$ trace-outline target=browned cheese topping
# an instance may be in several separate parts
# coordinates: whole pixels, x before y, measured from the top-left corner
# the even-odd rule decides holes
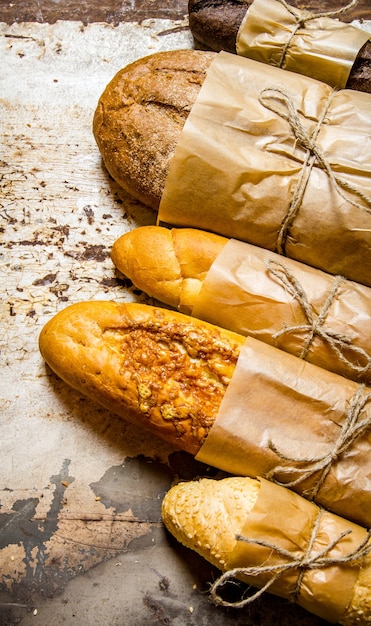
[[[200,442],[204,439],[214,421],[221,402],[234,370],[239,351],[238,347],[220,337],[217,331],[212,334],[194,326],[190,327],[186,324],[162,322],[160,324],[152,323],[136,325],[123,334],[121,341],[122,369],[121,373],[131,386],[134,380],[137,391],[137,401],[140,412],[146,415],[151,422],[158,424],[165,421],[172,424],[179,438],[188,432]]]

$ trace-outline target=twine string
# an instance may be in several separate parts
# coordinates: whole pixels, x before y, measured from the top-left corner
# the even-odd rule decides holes
[[[282,50],[280,58],[277,64],[277,66],[281,68],[284,64],[287,52],[298,30],[305,28],[307,23],[316,19],[327,17],[333,18],[338,16],[357,5],[358,0],[353,0],[345,6],[339,9],[325,12],[313,13],[306,11],[295,12],[293,8],[284,0],[278,0],[294,18],[295,23],[289,37]]]
[[[302,166],[288,211],[282,222],[277,239],[276,246],[278,254],[285,254],[285,247],[288,230],[297,214],[302,202],[312,169],[316,165],[325,171],[334,189],[343,200],[356,208],[371,214],[371,199],[360,190],[356,188],[347,181],[334,174],[330,164],[325,155],[316,141],[321,128],[336,92],[332,91],[322,111],[315,128],[311,134],[306,129],[301,122],[293,100],[282,88],[264,88],[259,95],[260,104],[280,117],[288,123],[294,135],[297,144],[306,151]],[[354,200],[344,193],[343,189],[359,198],[364,204]]]
[[[287,572],[298,569],[298,577],[295,587],[290,595],[290,601],[295,602],[299,598],[304,575],[308,570],[323,569],[336,565],[349,564],[360,564],[361,560],[371,552],[371,544],[368,545],[371,538],[371,531],[367,532],[364,540],[352,551],[342,556],[329,556],[329,554],[344,538],[352,533],[351,528],[342,532],[326,546],[316,554],[312,554],[314,545],[321,523],[323,508],[319,509],[307,547],[302,556],[296,557],[294,553],[269,542],[257,539],[250,539],[237,534],[236,540],[255,545],[259,545],[269,549],[285,561],[274,565],[264,564],[255,566],[234,568],[223,573],[212,585],[210,591],[211,597],[215,604],[225,606],[240,608],[252,603],[256,600]],[[235,602],[230,602],[223,599],[219,593],[219,589],[229,580],[241,577],[252,577],[271,574],[271,578],[253,595]]]
[[[336,276],[325,302],[317,317],[314,316],[312,307],[302,286],[295,276],[282,264],[273,260],[268,260],[267,268],[270,273],[277,278],[300,305],[307,320],[307,324],[286,326],[272,336],[275,340],[287,333],[300,331],[308,333],[298,357],[305,360],[316,336],[320,337],[324,342],[328,344],[341,362],[355,372],[362,374],[367,372],[371,367],[371,357],[363,348],[353,345],[351,337],[323,327],[331,306],[337,296],[344,278],[340,276]],[[344,352],[350,352],[358,362],[346,357]]]
[[[369,429],[371,425],[371,414],[362,419],[360,417],[365,405],[371,400],[371,393],[364,394],[365,385],[360,385],[351,400],[345,418],[338,437],[334,444],[331,444],[329,451],[321,456],[296,459],[285,454],[270,440],[268,444],[269,448],[283,461],[290,463],[304,463],[307,467],[300,468],[293,466],[278,466],[269,472],[265,477],[282,486],[291,488],[312,477],[318,473],[318,479],[311,489],[308,489],[303,492],[307,499],[313,500],[317,495],[330,471],[333,465],[343,453],[347,451],[353,443]],[[286,481],[276,479],[277,474],[284,476],[296,474],[296,478]]]

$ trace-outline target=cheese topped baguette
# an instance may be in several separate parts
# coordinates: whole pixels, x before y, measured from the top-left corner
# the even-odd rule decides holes
[[[46,323],[39,337],[40,352],[53,371],[69,385],[94,401],[168,443],[172,448],[185,450],[203,462],[233,474],[267,477],[288,484],[326,508],[366,526],[371,524],[369,475],[370,471],[370,390],[252,338],[248,338],[184,314],[143,304],[91,301],[70,305]]]
[[[135,303],[124,304],[102,301],[76,303],[61,311],[43,327],[39,340],[40,353],[53,371],[69,385],[110,410],[144,428],[176,447],[196,455],[216,418],[221,402],[234,371],[244,337],[175,312]]]

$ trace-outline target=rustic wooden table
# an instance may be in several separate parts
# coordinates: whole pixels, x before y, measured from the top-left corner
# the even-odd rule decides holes
[[[155,215],[116,187],[104,169],[91,132],[92,116],[101,91],[119,68],[140,57],[156,51],[194,47],[187,23],[187,0],[16,0],[9,2],[0,1],[1,67],[1,145],[2,197],[1,221],[2,265],[1,339],[3,363],[0,394],[1,409],[0,458],[0,625],[120,625],[225,626],[272,625],[319,626],[327,623],[279,599],[265,596],[244,612],[214,607],[207,597],[208,584],[219,572],[171,539],[162,527],[160,509],[162,496],[175,479],[215,473],[184,454],[174,452],[70,390],[46,368],[37,350],[38,335],[45,321],[69,303],[90,299],[152,302],[115,272],[109,257],[111,244],[120,234],[139,225],[155,223]]]
[[[90,0],[82,2],[75,0],[29,0],[19,0],[12,2],[1,0],[0,5],[1,19],[9,24],[22,21],[33,22],[54,23],[59,20],[70,20],[81,21],[85,24],[101,22],[117,25],[123,22],[140,22],[147,19],[159,19],[182,20],[187,13],[188,0]]]

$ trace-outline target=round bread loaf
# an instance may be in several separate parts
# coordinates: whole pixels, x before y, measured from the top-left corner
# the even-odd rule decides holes
[[[236,54],[236,42],[239,28],[253,0],[189,0],[188,8],[189,12],[189,25],[197,46],[204,50],[212,50],[218,52],[222,50]],[[371,42],[367,42],[359,52],[352,68],[346,87],[360,91],[371,92]],[[348,3],[340,0],[323,0],[319,5],[318,0],[288,0],[288,4],[300,9],[306,9],[315,13],[340,10]],[[339,21],[350,22],[356,19],[371,19],[371,12],[369,0],[359,0],[356,5],[338,16]]]
[[[115,181],[135,198],[154,209],[158,208],[170,164],[184,124],[204,80],[207,69],[215,53],[190,50],[180,50],[158,53],[139,59],[118,72],[107,86],[99,101],[93,120],[93,132],[102,156],[106,168]]]

